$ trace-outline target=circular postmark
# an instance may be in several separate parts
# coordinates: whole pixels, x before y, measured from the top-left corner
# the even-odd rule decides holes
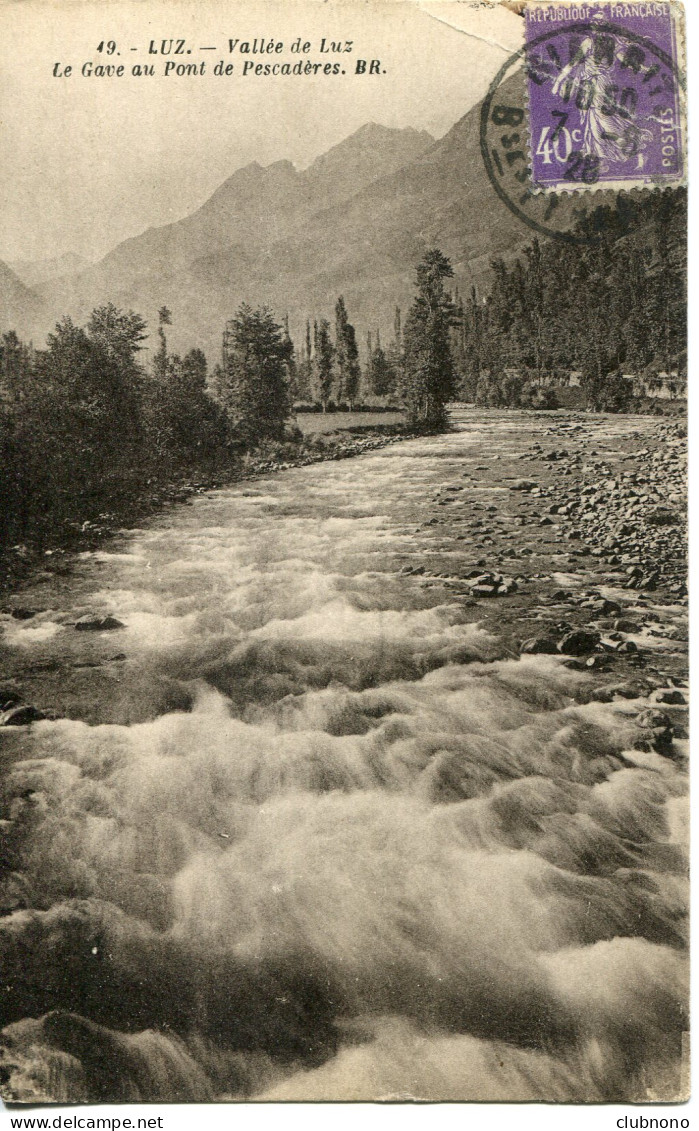
[[[679,94],[684,84],[675,59],[675,28],[670,14],[663,23],[659,17],[641,31],[609,20],[596,10],[593,19],[560,24],[533,36],[528,25],[524,46],[507,59],[491,84],[480,110],[480,148],[487,174],[498,196],[521,221],[543,235],[574,243],[594,242],[598,237],[593,228],[579,223],[593,208],[620,201],[619,191],[683,183],[684,161]],[[659,3],[642,6],[662,11],[670,6]],[[624,4],[610,5],[623,13]]]

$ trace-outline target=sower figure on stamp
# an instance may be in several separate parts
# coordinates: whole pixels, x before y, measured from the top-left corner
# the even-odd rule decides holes
[[[643,128],[632,120],[637,100],[635,91],[630,86],[621,91],[611,75],[616,61],[628,66],[627,57],[632,47],[618,38],[601,13],[597,13],[592,21],[599,25],[586,36],[554,81],[551,91],[567,102],[573,100],[580,113],[582,132],[582,151],[595,161],[600,172],[607,172],[609,162],[627,161],[636,158],[638,168],[642,170],[644,162],[643,150],[653,138],[652,132]]]

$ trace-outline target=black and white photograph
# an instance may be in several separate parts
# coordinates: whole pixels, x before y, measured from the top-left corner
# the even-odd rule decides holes
[[[687,175],[685,14],[677,0],[327,0],[0,0],[0,1097],[12,1114],[70,1106],[334,1103],[669,1104],[680,1128],[689,1096],[688,942]]]

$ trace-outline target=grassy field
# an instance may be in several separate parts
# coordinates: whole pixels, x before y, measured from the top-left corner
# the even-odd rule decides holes
[[[351,427],[375,427],[379,425],[397,424],[403,422],[405,418],[404,412],[375,412],[306,413],[299,413],[296,418],[299,429],[305,434],[328,432]]]

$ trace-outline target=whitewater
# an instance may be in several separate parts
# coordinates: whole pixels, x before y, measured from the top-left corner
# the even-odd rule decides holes
[[[584,702],[592,677],[553,655],[520,656],[489,602],[470,601],[456,582],[473,548],[455,518],[434,523],[440,489],[522,442],[511,419],[464,414],[451,434],[399,443],[357,458],[297,468],[219,490],[172,509],[77,561],[68,576],[37,580],[28,593],[43,609],[27,621],[3,617],[2,657],[49,689],[59,717],[0,732],[4,916],[0,921],[3,1045],[0,1093],[23,1101],[392,1099],[592,1101],[670,1099],[680,1096],[686,1016],[686,773],[682,758],[665,756],[642,743],[635,701]],[[511,498],[502,487],[472,487],[458,505],[466,508]],[[122,629],[76,633],[74,622],[88,612],[119,619]]]

